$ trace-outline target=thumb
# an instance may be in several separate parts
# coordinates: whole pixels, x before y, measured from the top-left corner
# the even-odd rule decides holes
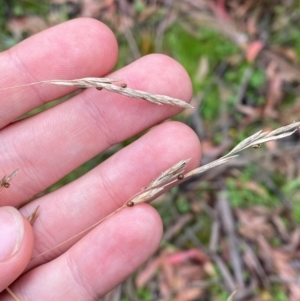
[[[28,264],[32,254],[34,238],[32,228],[28,220],[20,214],[18,210],[12,207],[0,207],[0,292],[4,290],[8,286],[16,279],[18,278]]]

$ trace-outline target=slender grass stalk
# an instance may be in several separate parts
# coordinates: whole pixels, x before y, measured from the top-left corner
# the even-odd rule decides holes
[[[289,136],[293,134],[300,126],[300,122],[293,122],[292,124],[285,126],[279,128],[273,131],[269,132],[264,132],[260,131],[252,135],[241,142],[228,153],[224,156],[214,161],[193,170],[185,174],[184,173],[184,168],[187,163],[189,159],[180,161],[162,173],[159,177],[152,181],[150,185],[143,190],[128,201],[128,205],[132,207],[135,203],[136,204],[147,201],[158,196],[159,193],[165,188],[171,185],[175,185],[180,183],[185,180],[193,176],[198,175],[208,170],[224,164],[230,160],[237,157],[239,152],[251,147],[256,148],[261,144],[269,141],[281,139]],[[167,175],[170,173],[171,176],[167,177],[165,174]],[[166,179],[163,182],[162,179]]]
[[[193,170],[185,174],[184,173],[185,168],[190,159],[181,160],[163,172],[146,187],[127,201],[120,207],[104,218],[63,242],[56,246],[32,258],[31,260],[35,259],[51,251],[73,239],[92,229],[116,213],[127,207],[131,207],[138,204],[150,201],[158,196],[163,190],[171,185],[178,185],[189,178],[221,165],[238,156],[237,154],[245,149],[262,143],[287,137],[294,133],[300,125],[300,122],[295,122],[291,124],[277,129],[271,132],[263,132],[261,131],[247,138],[241,142],[226,155],[214,161]]]
[[[157,94],[153,94],[148,92],[128,88],[126,84],[122,82],[118,79],[106,78],[101,78],[89,77],[87,78],[78,79],[72,80],[51,80],[36,82],[28,84],[17,86],[8,87],[0,89],[0,91],[9,89],[13,89],[21,87],[43,84],[57,85],[60,86],[69,86],[79,88],[95,88],[99,90],[104,89],[116,93],[124,95],[131,98],[137,98],[142,99],[155,104],[160,105],[165,104],[172,105],[184,108],[193,108],[193,106],[187,103],[182,100],[164,95]],[[114,84],[116,82],[121,82],[119,86]]]
[[[20,301],[22,300],[18,297],[17,296],[8,286],[5,290],[8,292],[15,301]]]
[[[228,298],[227,301],[233,301],[233,298],[234,296],[237,292],[237,290],[236,290],[232,292]]]
[[[103,222],[113,215],[120,211],[124,208],[126,207],[126,202],[125,204],[114,211],[102,219],[98,221],[92,225],[85,229],[73,236],[59,244],[52,248],[44,252],[39,254],[36,256],[31,258],[31,260],[37,259],[38,258],[61,246],[75,238],[85,233],[90,230],[91,230],[101,223]]]

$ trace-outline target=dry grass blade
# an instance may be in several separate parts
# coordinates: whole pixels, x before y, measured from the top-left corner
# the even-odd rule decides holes
[[[189,161],[191,160],[189,159],[185,159],[178,162],[163,172],[146,187],[140,192],[133,197],[128,201],[124,204],[130,207],[134,206],[136,204],[150,200],[152,198],[167,186],[175,182],[179,179],[183,179],[183,175],[184,169]]]
[[[178,177],[178,176],[184,172],[184,169],[186,165],[190,160],[191,159],[184,159],[186,160],[182,160],[177,163],[170,168],[160,174],[160,176],[158,177],[150,183],[149,187],[148,187],[145,189],[157,187],[159,186],[167,183]]]
[[[101,84],[105,83],[107,84],[111,84],[111,83],[120,81],[119,79],[107,78],[101,78],[90,77],[86,78],[70,80],[50,80],[38,82],[40,84],[49,84],[61,86],[71,86],[83,88],[102,88]]]
[[[123,205],[111,213],[95,223],[85,229],[73,236],[52,248],[31,258],[31,260],[37,259],[38,258],[44,255],[61,246],[77,237],[81,236],[82,234],[86,233],[90,230],[91,230],[101,223],[109,218],[126,207],[126,204]]]
[[[87,78],[71,80],[48,80],[19,85],[2,88],[1,87],[0,91],[13,89],[30,86],[44,84],[49,84],[61,86],[71,86],[85,88],[90,88],[97,87],[102,88],[97,84],[102,83],[111,83],[120,81],[119,79],[105,78],[99,78],[89,77]]]
[[[160,105],[165,104],[172,105],[184,108],[193,108],[193,106],[179,99],[170,97],[165,95],[153,94],[146,92],[143,91],[120,87],[115,85],[107,84],[101,84],[101,87],[109,91],[117,93],[133,98],[139,98],[155,104]]]
[[[223,164],[236,157],[238,156],[236,155],[232,155],[234,156],[224,157],[220,158],[214,161],[200,167],[195,169],[184,175],[184,177],[185,179],[192,176],[203,173],[204,172],[208,170],[216,167]]]
[[[160,192],[162,191],[164,187],[160,187],[158,188],[154,188],[150,190],[145,191],[139,194],[128,202],[126,203],[129,204],[129,203],[131,204],[130,206],[140,203],[145,202],[151,199],[155,196]]]
[[[284,126],[270,132],[265,132],[259,131],[259,132],[252,135],[241,142],[233,149],[226,155],[226,157],[230,155],[234,154],[252,146],[270,141],[275,140],[281,139],[285,137],[287,137],[293,134],[297,129],[300,125],[300,122],[293,122],[293,123],[286,126]],[[289,131],[292,130],[294,131]]]
[[[260,131],[256,133],[247,138],[242,141],[231,150],[226,156],[231,156],[229,155],[234,154],[243,150],[249,147],[252,143],[257,144],[256,141],[258,139],[264,136],[265,135],[261,132],[263,131]]]
[[[274,136],[266,137],[259,139],[253,143],[248,146],[252,146],[256,144],[266,143],[264,142],[272,141],[284,138],[289,136],[296,132],[297,129],[295,129],[295,130],[291,132],[283,133],[279,135]]]
[[[20,299],[15,295],[17,294],[14,294],[12,290],[8,287],[4,290],[6,290],[8,292],[15,301],[21,301],[21,299]]]
[[[235,147],[226,155],[218,159],[203,166],[201,166],[185,174],[182,174],[187,163],[190,159],[182,160],[177,163],[170,168],[160,174],[160,176],[150,183],[150,185],[143,190],[127,203],[128,206],[132,206],[135,204],[144,202],[155,197],[160,191],[166,187],[171,184],[182,182],[181,180],[189,178],[221,165],[238,156],[239,155],[234,155],[249,147],[256,146],[268,141],[280,139],[291,135],[298,129],[296,128],[300,126],[300,122],[295,122],[291,124],[283,127],[282,127],[270,132],[264,132],[260,131],[252,135],[241,142]],[[293,131],[289,131],[293,129]]]
[[[119,79],[109,78],[102,78],[88,77],[86,78],[70,80],[49,80],[37,82],[16,86],[8,87],[0,89],[0,91],[10,89],[29,86],[33,85],[44,84],[48,84],[62,86],[71,86],[79,88],[96,88],[100,90],[105,89],[112,92],[117,93],[133,98],[139,98],[155,104],[160,105],[165,104],[172,105],[184,108],[193,108],[193,106],[179,99],[164,95],[157,94],[153,94],[146,92],[138,90],[127,88],[127,84],[122,84],[119,86],[112,84],[115,82],[119,82]]]
[[[112,92],[118,93],[132,98],[139,98],[158,105],[167,104],[176,106],[184,108],[194,108],[191,105],[179,99],[163,95],[153,94],[146,92],[138,90],[130,89],[125,86],[127,85],[121,86],[114,85],[111,83],[121,81],[117,79],[103,78],[81,78],[83,79],[67,80],[52,80],[39,82],[42,84],[49,84],[65,86],[73,86],[83,88],[102,88]]]
[[[237,290],[236,290],[234,291],[233,291],[226,301],[232,301],[234,296],[237,292]]]
[[[298,127],[300,127],[300,122],[294,122],[286,126],[281,127],[272,131],[268,133],[267,133],[265,137],[275,136],[284,132],[286,132],[290,130],[295,129]]]

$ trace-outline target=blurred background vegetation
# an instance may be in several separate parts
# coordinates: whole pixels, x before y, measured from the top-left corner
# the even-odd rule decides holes
[[[0,0],[0,50],[4,51],[31,35],[72,18],[83,17],[95,18],[108,24],[116,34],[120,49],[119,60],[116,68],[121,68],[139,57],[152,53],[163,53],[173,57],[183,65],[192,79],[194,93],[192,102],[196,109],[185,111],[173,118],[187,124],[194,129],[202,142],[203,154],[202,164],[211,162],[227,152],[243,139],[261,129],[267,131],[300,119],[300,64],[300,0],[193,0],[52,0],[47,1],[19,0]],[[165,234],[159,250],[138,272],[101,300],[183,300],[226,300],[230,293],[238,288],[233,300],[269,301],[300,300],[299,274],[300,270],[300,194],[300,157],[299,132],[279,142],[270,142],[258,149],[251,149],[227,164],[187,182],[160,197],[154,204],[161,214],[165,227]],[[52,191],[84,174],[136,138],[132,138],[95,157],[48,189],[45,193]],[[68,99],[64,98],[43,106],[25,115],[30,116]]]

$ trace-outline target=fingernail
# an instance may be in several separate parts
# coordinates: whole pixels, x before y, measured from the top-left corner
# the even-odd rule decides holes
[[[1,207],[0,210],[0,262],[4,261],[8,259],[16,253],[19,249],[23,240],[24,228],[23,220],[19,212],[15,208],[11,207]]]

